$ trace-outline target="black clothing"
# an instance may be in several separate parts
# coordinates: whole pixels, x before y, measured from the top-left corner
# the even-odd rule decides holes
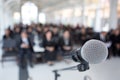
[[[28,59],[31,67],[32,65],[33,53],[32,55],[33,51],[32,45],[29,38],[27,38],[28,42],[28,44],[29,48],[22,48],[21,45],[22,44],[24,43],[21,37],[19,44],[19,57],[20,63],[20,67],[26,67],[24,66],[28,63],[26,63],[26,58],[29,58]],[[26,56],[27,56],[28,57],[26,57]]]
[[[120,56],[120,48],[119,50],[116,46],[118,43],[120,46],[120,35],[114,36],[116,35],[112,35],[111,34],[110,39],[112,43],[111,47],[113,55],[114,56],[118,56],[116,55]]]
[[[66,54],[67,56],[72,49],[72,41],[71,39],[67,39],[61,38],[59,42],[59,43],[61,50],[61,55],[65,56]],[[71,47],[71,49],[70,50],[66,50],[65,51],[64,46],[69,47]]]
[[[14,39],[16,42],[16,46],[18,50],[19,47],[20,37],[20,33],[14,33]]]
[[[55,45],[56,45],[54,41],[54,39],[52,39],[49,41],[45,38],[44,37],[43,43],[44,49],[45,47],[45,52],[44,57],[46,61],[52,61],[56,59],[56,50],[52,51],[52,52],[46,49],[46,47],[53,47],[55,50]]]
[[[88,39],[87,38],[87,34],[84,34],[80,33],[79,36],[80,44],[83,45]]]
[[[53,37],[55,44],[55,49],[58,50],[59,50],[59,40],[60,38],[58,33],[56,34],[54,34]]]
[[[108,35],[104,36],[100,33],[96,36],[96,39],[104,42],[109,42],[110,40]]]

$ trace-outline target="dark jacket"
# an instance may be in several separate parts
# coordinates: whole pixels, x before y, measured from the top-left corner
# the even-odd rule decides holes
[[[61,48],[61,50],[65,51],[63,48],[63,46],[68,46],[72,47],[73,44],[72,43],[71,37],[68,41],[68,44],[66,44],[64,38],[62,37],[59,42],[59,44]]]
[[[29,48],[27,48],[31,51],[33,51],[33,48],[32,43],[28,37]],[[19,49],[23,49],[21,47],[22,42],[23,44],[22,38],[20,38],[19,43]]]

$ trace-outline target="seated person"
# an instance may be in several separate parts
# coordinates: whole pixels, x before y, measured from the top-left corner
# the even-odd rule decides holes
[[[20,67],[24,68],[26,65],[25,63],[24,65],[25,61],[26,55],[28,59],[31,67],[33,67],[32,60],[33,59],[32,56],[33,48],[32,50],[32,45],[29,38],[28,37],[27,33],[25,32],[27,31],[23,31],[21,34],[21,36],[19,44],[19,53],[20,63]]]
[[[34,37],[33,28],[30,26],[28,26],[27,29],[27,33],[31,43],[32,43],[33,46],[34,42],[33,44],[34,40],[33,42]]]
[[[45,34],[43,42],[43,45],[45,49],[45,56],[44,54],[45,59],[49,65],[53,65],[53,62],[56,58],[55,43],[53,39],[53,35],[52,31],[47,31]]]
[[[22,29],[18,26],[14,28],[14,32],[13,33],[15,38],[20,37],[21,30]]]
[[[5,31],[5,35],[3,37],[3,49],[5,52],[14,51],[15,47],[15,44],[11,44],[11,43],[15,43],[13,40],[12,36],[11,38],[11,33],[9,29],[6,29]]]
[[[60,46],[59,45],[60,33],[59,28],[58,27],[54,25],[52,28],[53,33],[53,37],[56,45],[55,44],[55,48],[57,52],[57,60],[60,61],[62,60],[62,57],[60,53],[61,53]]]
[[[94,39],[95,38],[95,34],[97,34],[92,30],[94,29],[89,27],[86,29],[87,33],[86,31],[87,35],[87,40]]]
[[[117,28],[116,31],[115,29],[113,33],[110,37],[110,39],[112,43],[111,47],[113,55],[114,56],[120,56],[120,32]]]
[[[96,39],[104,42],[105,43],[109,42],[109,37],[107,32],[105,31],[100,32],[102,33],[96,34],[98,35],[94,38]]]
[[[20,38],[21,28],[18,26],[17,25],[14,29],[13,35],[14,33],[14,40],[16,41],[17,49],[19,47],[19,43],[18,45]]]
[[[43,35],[42,27],[39,25],[37,25],[36,30],[37,35],[38,33],[38,35],[40,39]]]
[[[82,46],[87,40],[87,37],[86,28],[82,27],[79,35],[79,39]]]
[[[70,32],[67,30],[66,29],[63,33],[63,35],[61,39],[60,38],[60,43],[61,49],[63,53],[63,55],[67,55],[67,53],[70,53],[68,52],[72,50],[72,41],[70,36]]]
[[[104,42],[108,49],[109,53],[108,58],[112,57],[111,56],[111,51],[110,46],[111,48],[111,44],[108,33],[109,32],[103,31],[101,32],[97,35],[95,39],[97,39],[103,42]]]
[[[38,38],[40,47],[43,47],[43,34],[42,27],[39,25],[37,25],[36,30],[36,35]],[[34,38],[35,38],[35,37],[34,36]]]
[[[55,46],[56,50],[59,50],[59,39],[60,37],[59,32],[59,28],[57,26],[53,26],[52,30],[53,32],[53,37],[56,44],[56,48]]]

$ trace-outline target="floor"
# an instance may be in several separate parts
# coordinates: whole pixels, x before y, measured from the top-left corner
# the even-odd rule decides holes
[[[0,62],[0,80],[55,80],[54,77],[54,75],[53,70],[58,69],[66,68],[68,67],[77,65],[79,63],[72,62],[68,64],[64,61],[60,62],[56,62],[54,66],[49,66],[46,64],[38,64],[33,67],[35,68],[30,68],[29,65],[27,69],[23,69],[25,70],[19,68],[14,61],[8,61],[10,62],[5,62],[4,67],[5,68],[3,68]],[[94,64],[90,65],[90,70],[84,72],[80,72],[76,70],[69,70],[57,72],[61,75],[58,79],[59,80],[120,80],[120,58],[111,58],[110,60],[106,60],[105,62],[98,64]],[[1,51],[0,49],[0,56],[2,52]]]

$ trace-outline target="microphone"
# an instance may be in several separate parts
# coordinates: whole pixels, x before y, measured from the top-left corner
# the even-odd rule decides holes
[[[81,64],[77,66],[79,71],[85,71],[89,69],[89,64],[97,64],[102,62],[105,61],[108,55],[108,49],[106,45],[101,41],[93,39],[88,41],[82,46],[81,50],[80,48],[76,50],[71,52],[72,56],[72,59],[76,62],[80,62]]]
[[[91,64],[97,64],[102,62],[105,61],[108,56],[108,49],[106,45],[105,46],[104,42],[97,40],[92,39],[92,40],[87,41],[83,46],[81,49],[81,56],[83,59]]]
[[[93,39],[88,41],[81,47],[83,48],[78,48],[78,49],[71,52],[72,56],[72,58],[75,62],[79,62],[81,63],[77,65],[77,70],[79,70],[81,72],[85,71],[89,69],[89,64],[97,64],[102,62],[105,61],[108,55],[108,49],[106,45],[101,41]],[[61,69],[52,71],[55,73],[55,80],[57,80],[57,79],[60,75],[59,76],[58,71],[61,71],[68,70],[76,68],[76,66],[72,66],[72,67]]]
[[[77,71],[78,70],[81,72],[85,71],[89,69],[89,64],[97,64],[102,62],[105,61],[108,55],[108,49],[106,45],[105,46],[104,42],[97,40],[93,39],[88,41],[81,47],[83,48],[78,48],[78,49],[71,52],[70,51],[70,55],[66,57],[68,58],[72,58],[73,60],[73,61],[81,63],[76,66],[74,66],[67,68],[56,70],[53,71],[55,72],[60,71],[73,69],[77,67]]]

